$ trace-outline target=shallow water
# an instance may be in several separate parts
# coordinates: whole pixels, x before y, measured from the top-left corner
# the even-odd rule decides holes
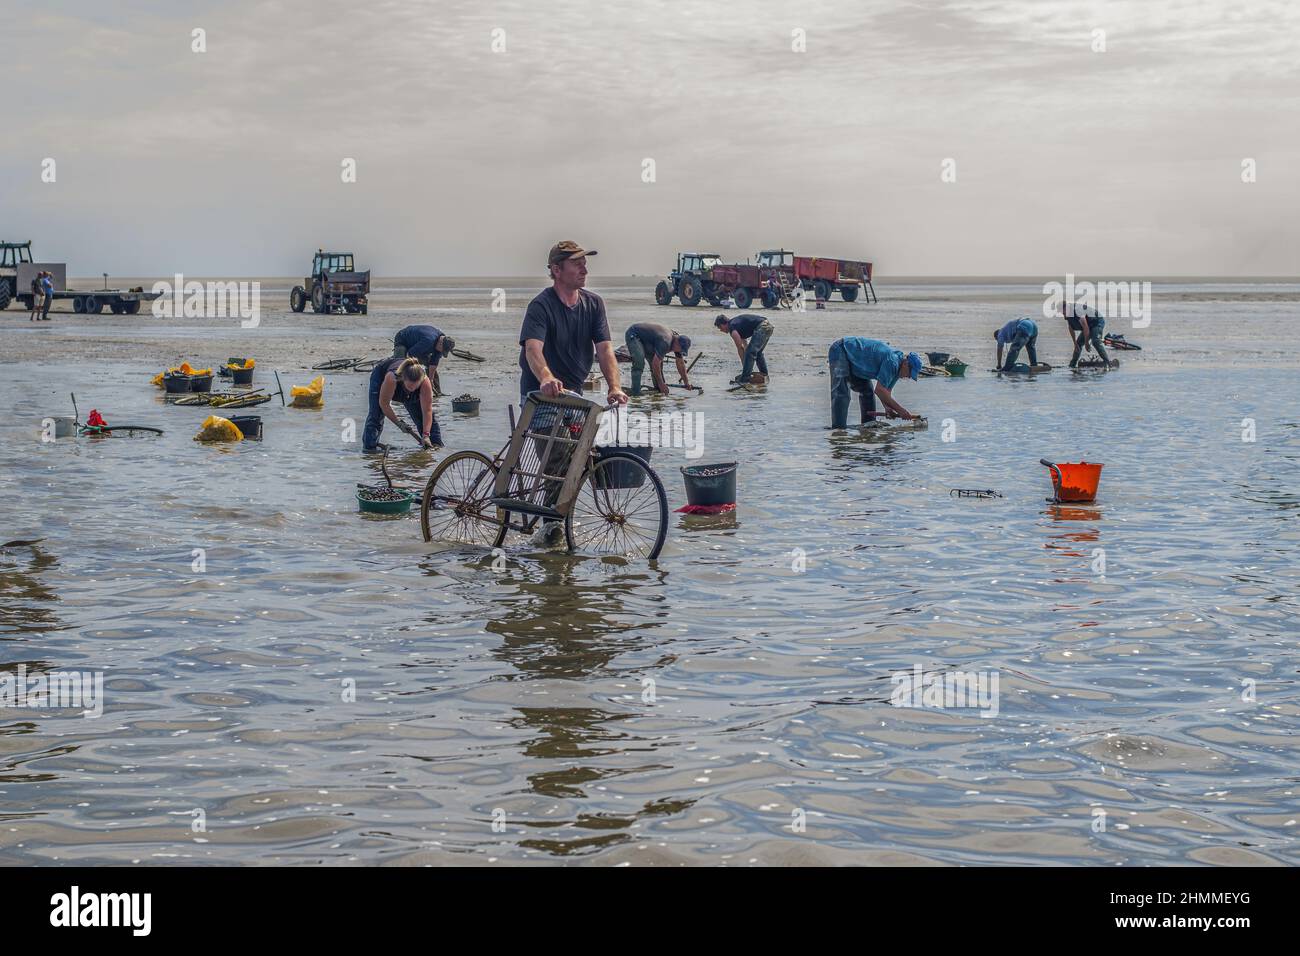
[[[714,309],[656,309],[642,280],[593,285],[607,297],[617,338],[632,320],[666,320],[697,341],[702,397],[659,404],[703,414],[705,462],[740,460],[740,505],[734,516],[673,518],[658,564],[603,561],[515,546],[501,563],[484,550],[426,546],[417,519],[358,515],[354,485],[377,479],[377,466],[343,438],[345,418],[363,419],[366,374],[329,373],[323,412],[264,405],[265,441],[219,448],[190,441],[206,411],[167,406],[147,377],[179,355],[208,364],[245,352],[299,385],[313,360],[378,353],[396,326],[423,319],[442,325],[488,363],[446,362],[443,390],[483,397],[478,418],[439,412],[448,448],[498,449],[517,387],[515,332],[528,292],[512,285],[507,314],[490,313],[491,281],[398,280],[381,286],[367,319],[287,315],[280,288],[262,290],[271,308],[254,331],[227,322],[65,317],[40,330],[15,311],[0,320],[6,358],[40,347],[47,361],[0,364],[3,539],[43,539],[0,551],[0,669],[103,671],[105,714],[95,719],[0,707],[0,863],[439,863],[443,862],[1292,864],[1297,863],[1297,596],[1300,592],[1300,376],[1296,286],[1169,288],[1117,372],[997,379],[986,340],[995,324],[1037,310],[1037,290],[1003,285],[881,288],[882,302],[777,318],[767,390],[726,393],[737,364],[724,339],[707,331]],[[829,433],[825,346],[848,332],[959,354],[972,364],[966,378],[899,383],[897,397],[930,417],[929,429]],[[997,675],[997,711],[891,707],[892,676],[917,666]],[[81,410],[167,429],[160,439],[37,440],[42,416],[68,413],[74,387]],[[1043,458],[1105,462],[1096,504],[1053,507]],[[421,484],[435,461],[386,429],[398,483]],[[685,503],[679,448],[654,451],[673,509]],[[1065,332],[1043,320],[1042,358],[1065,365]],[[954,487],[998,489],[1001,500],[954,499]]]

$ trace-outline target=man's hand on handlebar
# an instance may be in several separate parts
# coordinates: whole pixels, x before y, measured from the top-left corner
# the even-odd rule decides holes
[[[620,388],[610,388],[607,394],[607,404],[611,406],[618,405],[626,405],[629,399],[626,393]]]
[[[539,390],[544,396],[552,398],[558,396],[565,391],[564,384],[552,375],[548,375],[539,385]]]

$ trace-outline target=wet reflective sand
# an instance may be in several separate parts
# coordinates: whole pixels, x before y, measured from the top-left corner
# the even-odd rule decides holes
[[[625,864],[1291,864],[1298,863],[1297,596],[1300,592],[1300,384],[1297,288],[1185,287],[1161,298],[1150,330],[1119,329],[1143,344],[1114,374],[1054,372],[1015,382],[990,376],[992,327],[1040,306],[1031,288],[881,288],[882,303],[775,318],[771,386],[753,393],[724,391],[738,364],[725,338],[708,332],[714,309],[655,308],[644,279],[592,284],[607,297],[616,340],[631,321],[661,320],[692,336],[705,355],[693,372],[705,394],[637,405],[702,413],[706,462],[740,460],[740,505],[733,516],[672,516],[667,546],[655,566],[513,548],[502,566],[485,550],[425,545],[416,519],[358,515],[354,484],[377,479],[378,465],[345,440],[345,418],[364,419],[366,374],[328,373],[323,412],[263,406],[265,441],[217,448],[190,441],[206,411],[168,406],[147,379],[167,363],[255,355],[263,385],[277,366],[287,384],[306,384],[313,361],[385,351],[395,328],[417,320],[441,325],[489,362],[447,361],[443,389],[484,399],[477,418],[437,405],[448,448],[499,449],[517,386],[515,332],[532,287],[509,285],[507,315],[490,312],[492,282],[405,280],[382,284],[368,317],[289,315],[286,290],[266,288],[263,326],[245,332],[233,321],[63,317],[39,330],[15,310],[0,320],[1,540],[41,539],[0,550],[0,672],[103,671],[106,702],[99,719],[0,706],[0,862],[386,864],[524,862]],[[967,378],[900,383],[898,399],[930,417],[929,429],[830,433],[825,346],[842,334],[868,334],[908,348],[953,351],[971,364]],[[997,711],[891,707],[895,676],[914,669],[998,676]],[[69,413],[73,389],[82,411],[166,428],[163,438],[39,442],[41,417]],[[1042,458],[1105,462],[1096,504],[1054,507]],[[420,485],[437,461],[388,428],[394,479]],[[685,503],[681,448],[654,451],[674,509]],[[1042,319],[1041,357],[1064,366],[1069,346],[1063,330]],[[955,499],[952,487],[997,488],[1002,500]]]

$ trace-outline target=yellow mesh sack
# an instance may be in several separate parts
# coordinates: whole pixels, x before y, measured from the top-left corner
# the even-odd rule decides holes
[[[291,399],[290,406],[298,408],[323,408],[323,398],[324,376],[318,376],[307,386],[292,386],[291,391]]]
[[[230,420],[218,416],[212,415],[203,422],[201,429],[194,440],[207,442],[242,441],[244,436],[240,429]]]

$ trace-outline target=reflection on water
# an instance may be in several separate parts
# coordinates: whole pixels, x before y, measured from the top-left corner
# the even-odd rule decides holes
[[[775,377],[765,390],[725,392],[735,358],[712,349],[691,373],[706,389],[690,406],[705,416],[705,460],[741,462],[737,511],[716,516],[672,515],[667,546],[657,564],[596,560],[517,545],[503,551],[424,544],[415,514],[372,520],[356,513],[355,485],[383,482],[379,457],[363,455],[339,423],[365,415],[367,375],[328,375],[323,415],[262,405],[265,441],[215,449],[190,440],[206,412],[165,405],[144,383],[168,357],[106,363],[87,400],[111,417],[158,420],[168,431],[157,441],[36,442],[33,421],[67,402],[55,386],[72,368],[11,366],[0,383],[7,537],[44,540],[0,549],[0,670],[73,668],[105,672],[105,715],[97,720],[0,706],[0,863],[421,863],[579,860],[606,863],[1295,864],[1296,599],[1300,591],[1300,373],[1273,354],[1218,407],[1185,398],[1221,387],[1219,368],[1199,369],[1179,341],[1126,358],[1118,373],[1009,382],[986,373],[899,383],[903,404],[953,427],[826,430],[825,342],[860,329],[863,310],[829,309],[815,321],[787,317],[769,349]],[[480,395],[484,414],[466,419],[437,404],[447,449],[498,450],[516,389],[517,321],[439,298],[487,363],[447,362],[443,389]],[[306,345],[297,318],[266,316],[257,367],[303,364],[383,346],[399,324],[429,318],[427,300],[413,297],[380,314],[316,324]],[[922,347],[987,354],[984,327],[1019,307],[985,293],[952,301],[936,319],[931,301],[873,305],[871,321]],[[896,674],[998,675],[998,716],[967,709],[890,706]],[[1042,458],[1106,463],[1096,503],[1054,506]],[[393,483],[418,489],[438,459],[386,428]],[[255,351],[206,329],[169,331],[189,356]],[[685,504],[681,450],[654,452],[674,508]],[[639,288],[609,298],[627,322],[659,316]],[[1294,328],[1246,310],[1273,341],[1295,353]],[[1223,302],[1190,303],[1188,320],[1222,322]],[[684,331],[706,338],[712,314],[680,311]],[[989,501],[949,496],[960,487],[1001,491]],[[1240,437],[1245,417],[1257,421],[1255,442]]]

